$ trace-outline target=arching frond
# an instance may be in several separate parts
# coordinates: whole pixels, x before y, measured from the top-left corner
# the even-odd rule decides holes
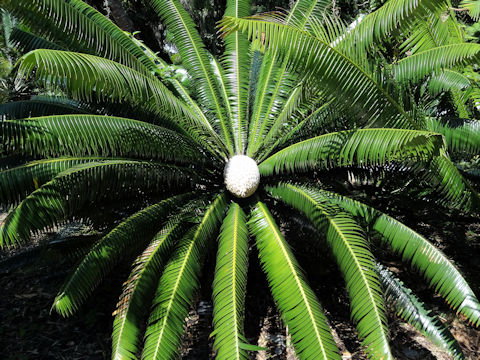
[[[247,342],[244,332],[245,298],[247,277],[248,255],[248,231],[246,223],[246,216],[241,207],[236,203],[232,203],[223,222],[218,240],[218,246],[215,276],[213,283],[213,320],[215,340],[214,347],[217,351],[216,359],[235,360],[248,359],[248,355],[244,347]]]
[[[107,273],[128,253],[133,254],[147,244],[161,228],[164,218],[174,209],[192,198],[193,193],[189,193],[172,197],[150,206],[140,211],[126,219],[106,235],[94,246],[61,287],[53,305],[56,311],[65,317],[74,313]]]
[[[335,96],[340,103],[347,104],[353,116],[355,116],[361,121],[372,124],[379,120],[386,124],[415,129],[419,127],[416,123],[372,75],[368,73],[360,66],[330,45],[306,32],[293,27],[275,22],[271,22],[256,18],[240,19],[225,17],[221,22],[223,34],[228,34],[235,30],[247,33],[249,38],[259,44],[265,49],[272,51],[280,50],[283,55],[288,59],[290,68],[300,75],[302,79],[317,86],[328,95]]]
[[[73,101],[68,101],[66,99],[51,97],[40,97],[25,101],[15,101],[6,103],[0,105],[0,119],[19,119],[42,116],[69,114],[83,114],[88,112],[87,109],[83,109],[79,104]]]
[[[362,203],[337,194],[319,189],[315,189],[316,194],[323,199],[343,208],[354,216],[358,217],[367,222],[370,229],[381,235],[380,240],[385,244],[391,247],[394,252],[402,257],[404,261],[411,263],[412,267],[420,272],[429,283],[455,310],[460,312],[476,325],[480,324],[480,304],[467,282],[458,270],[447,257],[424,237],[393,218],[377,210]]]
[[[393,359],[388,342],[388,329],[385,306],[382,294],[380,281],[376,272],[376,264],[365,235],[362,229],[347,213],[339,211],[323,200],[314,190],[289,184],[281,184],[275,187],[270,187],[266,190],[274,196],[305,214],[319,230],[325,233],[326,239],[331,248],[345,279],[351,305],[351,317],[356,323],[359,335],[363,339],[363,344],[369,357],[376,359]]]
[[[322,135],[290,146],[274,154],[260,164],[259,169],[262,175],[267,176],[272,174],[301,172],[309,170],[353,165],[360,166],[382,165],[394,161],[406,162],[413,161],[427,161],[438,155],[443,145],[443,141],[440,135],[426,131],[391,129],[379,129],[375,128],[344,131]]]
[[[480,17],[480,3],[476,0],[462,0],[460,4],[462,8],[468,9],[470,15],[476,22]]]
[[[108,160],[100,162],[91,162],[75,166],[60,173],[29,195],[13,210],[9,213],[4,223],[0,228],[0,247],[15,245],[21,241],[29,238],[31,231],[37,231],[56,224],[74,214],[86,204],[111,196],[119,197],[134,193],[138,194],[138,190],[159,192],[178,187],[183,187],[187,184],[191,187],[195,176],[190,170],[148,162],[121,160]]]
[[[447,91],[454,90],[458,91],[463,90],[471,85],[470,81],[467,77],[457,71],[445,69],[439,73],[432,74],[429,80],[428,88],[430,93],[435,96],[442,92]]]
[[[398,316],[411,325],[420,332],[433,343],[446,351],[456,360],[460,360],[465,359],[458,343],[442,322],[430,311],[426,309],[424,304],[407,287],[386,268],[377,263],[378,272],[385,292],[386,300],[392,305]]]
[[[478,211],[480,208],[480,198],[478,193],[464,177],[460,173],[447,154],[445,149],[441,149],[440,156],[435,157],[429,165],[424,177],[439,196],[438,202],[444,206],[460,209],[462,211]]]
[[[224,38],[226,49],[222,63],[229,75],[227,75],[228,81],[228,86],[231,96],[227,98],[227,101],[232,104],[232,113],[230,116],[232,122],[234,134],[234,140],[237,153],[243,153],[246,141],[248,110],[247,108],[248,104],[245,100],[248,96],[249,67],[250,63],[250,44],[244,35],[237,32],[230,35]],[[239,18],[250,15],[250,0],[228,0],[226,8],[225,15]]]
[[[161,278],[153,301],[152,310],[148,323],[145,338],[145,344],[142,355],[142,359],[163,359],[168,360],[177,355],[184,322],[197,287],[204,256],[209,242],[216,234],[223,218],[226,207],[226,196],[222,194],[216,198],[208,208],[198,226],[193,227],[180,242],[167,265]]]
[[[442,134],[445,138],[446,143],[450,152],[465,153],[473,155],[480,154],[480,121],[475,120],[455,119],[428,118],[426,124],[429,131],[436,132]]]
[[[146,249],[138,256],[133,265],[134,266],[128,280],[124,283],[123,291],[118,302],[113,325],[112,342],[112,359],[119,360],[136,360],[141,348],[141,336],[145,314],[147,313],[150,305],[163,268],[174,247],[176,242],[184,235],[187,229],[185,224],[175,219],[168,222],[159,233],[157,233]]]
[[[58,174],[72,167],[89,162],[96,162],[103,159],[99,158],[76,157],[78,158],[67,158],[47,159],[30,162],[26,164],[0,171],[0,204],[4,205],[9,204],[16,204],[29,194],[53,178]]]
[[[267,276],[273,297],[285,323],[288,327],[297,356],[301,359],[341,359],[332,336],[326,318],[314,293],[307,283],[306,278],[298,263],[265,204],[258,202],[252,212],[249,222],[250,231],[255,237],[262,267]]]
[[[107,58],[144,72],[153,70],[155,66],[144,54],[140,48],[131,38],[127,32],[123,31],[107,18],[88,4],[80,0],[1,0],[0,5],[19,17],[38,35],[47,37],[47,39],[65,46],[70,50],[93,54]]]
[[[0,122],[0,135],[4,141],[3,152],[18,153],[39,156],[59,156],[63,155],[82,156],[106,156],[130,158],[157,159],[181,163],[204,162],[205,158],[198,147],[187,137],[162,127],[135,120],[116,117],[93,115],[65,115],[61,116],[36,117],[24,120],[8,120]]]
[[[30,76],[35,69],[35,77],[43,81],[46,86],[56,85],[67,91],[76,99],[89,101],[93,99],[117,101],[128,101],[140,105],[145,104],[158,106],[161,114],[173,120],[177,117],[189,115],[189,110],[159,81],[151,76],[143,74],[118,63],[96,56],[71,52],[43,49],[39,49],[22,56],[18,63],[19,76]],[[149,102],[152,97],[154,102]]]
[[[222,98],[219,90],[215,83],[213,71],[210,62],[208,53],[204,46],[196,29],[193,21],[178,0],[169,0],[165,1],[155,0],[147,0],[147,1],[165,24],[167,28],[173,35],[174,41],[183,60],[183,64],[195,82],[199,96],[202,102],[219,122],[219,129],[230,153],[233,154],[230,125],[222,107]]]
[[[447,5],[445,1],[431,0],[391,0],[385,2],[380,8],[364,17],[357,25],[353,27],[347,36],[340,42],[339,47],[355,46],[361,49],[366,49],[376,42],[381,42],[395,30],[400,27],[406,28],[416,19],[421,19],[427,16],[431,12],[438,10],[445,10]]]
[[[445,68],[449,69],[458,64],[468,62],[466,61],[476,59],[480,50],[480,44],[466,43],[459,43],[448,45],[440,46],[408,56],[393,64],[392,68],[395,80],[400,81],[407,81],[405,80],[417,81],[423,78],[427,75]]]
[[[75,99],[91,101],[93,99],[117,102],[129,102],[147,110],[153,110],[162,117],[161,125],[181,131],[188,132],[194,139],[199,140],[203,139],[208,145],[210,141],[216,142],[216,146],[221,149],[221,142],[213,131],[209,130],[192,112],[184,103],[173,95],[170,90],[157,79],[150,75],[145,75],[118,63],[95,56],[77,53],[40,49],[24,55],[19,61],[19,76],[30,75],[35,70],[35,77],[43,81],[46,86],[56,86],[66,91]]]
[[[12,32],[10,40],[15,47],[24,52],[28,52],[37,49],[45,49],[64,50],[68,50],[62,46],[49,41],[23,28],[19,27],[15,27]]]

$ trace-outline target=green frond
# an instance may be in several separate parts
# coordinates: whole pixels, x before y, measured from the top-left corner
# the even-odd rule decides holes
[[[116,102],[129,102],[141,108],[157,112],[162,119],[161,125],[188,133],[196,140],[202,140],[208,144],[211,141],[217,144],[222,143],[214,132],[208,129],[182,101],[177,98],[157,79],[151,75],[145,75],[125,66],[107,59],[85,54],[51,50],[39,49],[24,55],[18,62],[19,76],[31,75],[35,69],[35,77],[43,82],[46,87],[58,87],[67,92],[75,99],[89,101],[94,100]]]
[[[440,7],[427,12],[425,17],[415,19],[405,32],[408,36],[406,40],[400,45],[400,49],[403,53],[412,55],[444,45],[464,43],[463,35],[459,34],[457,22],[454,15],[445,11],[448,5],[444,1],[444,7]],[[440,0],[438,4],[443,3]]]
[[[269,73],[270,77],[267,86],[264,90],[267,95],[263,100],[259,107],[259,114],[262,119],[257,128],[256,135],[252,138],[251,152],[254,157],[263,146],[269,131],[285,122],[286,117],[290,116],[295,108],[300,104],[302,97],[305,97],[303,92],[304,88],[298,85],[298,77],[292,72],[287,71],[287,62],[278,63],[278,67],[274,72]]]
[[[167,29],[173,34],[174,42],[178,49],[184,65],[194,82],[201,101],[219,122],[220,132],[228,150],[233,156],[233,147],[231,143],[231,138],[232,134],[229,131],[229,122],[224,112],[220,91],[216,85],[212,67],[210,63],[209,55],[196,29],[193,21],[178,0],[147,0],[147,2],[159,16],[161,20],[165,23]]]
[[[470,80],[464,75],[456,71],[445,69],[439,73],[432,74],[429,80],[428,89],[430,93],[434,96],[436,96],[442,92],[453,90],[459,91],[469,87],[471,84]]]
[[[218,247],[214,281],[213,282],[213,322],[215,339],[214,346],[217,352],[216,359],[235,360],[248,359],[248,355],[242,345],[247,343],[244,333],[245,299],[248,261],[248,231],[246,223],[246,216],[241,207],[236,203],[232,203],[223,222],[218,240]]]
[[[249,39],[260,44],[263,48],[274,52],[278,50],[289,62],[289,69],[301,75],[300,79],[313,84],[322,90],[325,94],[335,96],[339,102],[349,107],[352,115],[357,117],[361,121],[372,124],[380,120],[386,124],[415,129],[419,127],[416,123],[372,75],[368,73],[361,67],[331,45],[308,33],[291,26],[264,20],[260,17],[241,19],[226,17],[220,22],[222,27],[221,31],[226,35],[234,31],[239,31],[247,33]]]
[[[211,135],[216,135],[211,124],[195,100],[194,101],[185,86],[176,77],[166,77],[162,71],[170,65],[155,53],[144,43],[140,40],[136,39],[134,35],[128,34],[131,40],[142,50],[144,54],[151,62],[154,67],[150,66],[149,69],[164,81],[170,83],[184,102],[188,105],[193,112],[199,119],[203,126],[213,134]]]
[[[402,257],[403,261],[410,263],[428,282],[455,310],[461,312],[474,324],[480,325],[480,304],[467,282],[458,270],[447,257],[424,237],[393,218],[377,210],[362,203],[334,193],[316,189],[316,194],[335,205],[339,206],[354,216],[366,221],[370,229],[380,235],[381,242],[391,247],[394,252]]]
[[[477,22],[480,17],[480,3],[476,0],[462,0],[460,4],[460,8],[468,9],[469,15]]]
[[[459,209],[464,212],[473,211],[479,212],[480,206],[480,198],[477,192],[466,179],[462,176],[457,168],[450,159],[445,149],[442,149],[440,155],[434,158],[429,165],[424,177],[439,196],[437,201],[444,206]]]
[[[170,79],[171,83],[181,98],[191,109],[194,113],[200,120],[203,125],[212,135],[213,133],[216,138],[216,134],[209,120],[206,115],[197,103],[191,96],[187,90],[182,84],[181,82],[175,79]]]
[[[375,260],[370,250],[368,242],[362,229],[347,213],[340,211],[326,202],[315,190],[290,184],[280,184],[275,187],[268,187],[267,191],[272,195],[303,213],[315,225],[317,229],[325,233],[327,242],[330,246],[346,281],[347,290],[349,294],[351,307],[351,316],[357,327],[359,337],[363,339],[363,344],[369,357],[375,359],[393,359],[388,342],[388,329],[385,306],[380,283],[376,270]]]
[[[94,99],[116,101],[116,102],[129,101],[140,106],[145,104],[158,106],[161,114],[171,119],[177,117],[188,115],[189,111],[184,106],[160,81],[149,75],[143,74],[121,64],[96,56],[79,53],[45,49],[38,49],[21,57],[17,65],[19,70],[19,76],[31,76],[35,70],[34,76],[48,86],[57,86],[70,93],[74,99],[90,101]],[[150,102],[153,97],[154,103]]]
[[[251,58],[250,71],[249,83],[247,103],[248,103],[248,110],[250,121],[254,102],[257,95],[258,84],[258,80],[260,76],[264,55],[259,50],[251,47],[253,53]]]
[[[422,19],[430,13],[439,10],[446,10],[447,5],[445,1],[431,0],[391,0],[385,2],[380,8],[364,17],[349,33],[340,43],[339,47],[355,46],[361,49],[366,49],[374,43],[380,43],[388,37],[392,32],[400,27],[403,28],[407,27],[417,19]]]
[[[182,238],[186,231],[186,227],[182,220],[175,219],[168,222],[155,236],[146,249],[136,259],[128,279],[123,286],[123,291],[118,302],[113,325],[112,342],[112,354],[111,358],[115,360],[133,360],[137,359],[141,348],[142,341],[141,337],[145,314],[147,313],[162,271],[177,241]]]
[[[288,327],[296,354],[301,359],[340,359],[340,356],[321,306],[313,291],[308,285],[304,274],[268,209],[262,202],[258,202],[253,210],[248,224],[252,235],[256,237],[256,242],[262,267],[267,276],[273,297],[285,323]]]
[[[444,136],[447,146],[450,152],[465,153],[473,155],[477,155],[480,154],[480,121],[474,120],[457,119],[427,118],[426,124],[429,131],[440,133]]]
[[[16,204],[29,194],[34,191],[39,187],[46,183],[60,173],[70,168],[80,164],[102,160],[101,158],[80,158],[67,158],[47,159],[30,162],[26,164],[0,171],[0,204],[4,205],[9,204]]]
[[[67,46],[69,50],[94,54],[115,61],[144,72],[155,70],[155,65],[144,54],[140,47],[131,39],[131,35],[117,27],[114,23],[92,7],[81,0],[0,0],[0,7],[7,9],[20,18],[22,22],[29,26],[34,34],[44,36],[52,42]]]
[[[0,119],[19,119],[42,116],[69,114],[83,114],[89,112],[86,110],[79,106],[79,104],[73,101],[67,101],[67,99],[51,97],[38,97],[25,101],[16,101],[0,104]]]
[[[468,90],[472,90],[471,89],[470,87],[467,91],[463,91],[455,89],[450,89],[450,93],[452,97],[453,104],[456,111],[458,117],[461,118],[468,119],[472,116],[471,112],[467,103],[469,99],[468,95]]]
[[[458,64],[465,63],[469,60],[476,60],[480,51],[480,44],[468,43],[460,43],[448,45],[440,46],[408,56],[393,64],[392,69],[396,81],[417,81],[434,72],[437,72],[445,68],[449,69]]]
[[[277,51],[272,51],[264,54],[259,73],[259,77],[256,81],[256,92],[249,124],[248,129],[248,145],[247,154],[252,157],[256,142],[261,142],[261,136],[260,132],[261,126],[267,119],[270,115],[268,111],[268,106],[273,93],[278,91],[278,87],[282,79],[277,76],[281,76],[281,69],[276,65],[282,65],[286,66],[286,64],[277,64]]]
[[[261,76],[259,80],[257,96],[255,100],[250,126],[249,145],[249,154],[253,155],[258,152],[259,148],[263,146],[263,140],[268,132],[280,122],[284,120],[285,113],[291,111],[292,105],[296,105],[296,102],[292,102],[291,94],[296,93],[298,88],[297,78],[293,73],[288,71],[287,62],[282,58],[280,49],[276,49],[265,55],[265,60],[262,64]],[[296,26],[299,29],[304,29],[308,23],[317,17],[322,18],[324,13],[329,6],[329,1],[300,0],[295,3],[290,11],[286,16],[284,20],[284,24]]]
[[[227,75],[230,69],[225,71],[221,63],[213,56],[209,54],[209,59],[213,70],[215,83],[219,91],[223,106],[224,106],[225,115],[227,119],[225,125],[231,135],[231,140],[233,144],[235,152],[238,152],[236,148],[235,140],[234,127],[235,125],[232,121],[234,115],[235,115],[232,109],[232,105],[233,105],[229,99],[231,98],[231,94],[228,88],[228,77]],[[210,115],[211,121],[215,124],[219,121]]]
[[[246,142],[247,122],[248,114],[247,103],[249,78],[249,68],[251,55],[249,42],[244,35],[237,32],[229,35],[224,40],[226,49],[222,61],[222,65],[229,74],[227,78],[228,89],[231,96],[226,98],[232,107],[232,113],[230,117],[232,121],[236,151],[238,154],[243,153]],[[225,12],[225,16],[230,16],[239,18],[250,15],[250,0],[228,0]]]
[[[286,24],[292,25],[300,29],[306,27],[306,25],[308,29],[308,22],[312,19],[322,19],[327,12],[331,10],[331,1],[327,0],[297,0],[292,7],[286,16],[285,21]]]
[[[375,165],[380,166],[392,161],[407,162],[418,162],[427,161],[438,155],[443,145],[443,140],[440,135],[426,131],[393,129],[382,129],[375,128],[369,129],[349,130],[326,134],[297,143],[281,150],[259,164],[260,175],[267,176],[282,173],[294,173],[294,172],[345,166],[370,166]]]
[[[274,125],[264,141],[264,149],[262,149],[261,154],[258,158],[258,161],[261,162],[275,151],[279,147],[283,146],[289,143],[295,143],[304,139],[309,138],[314,134],[319,133],[318,129],[325,129],[325,125],[332,119],[328,116],[330,107],[333,103],[333,99],[326,102],[321,101],[321,104],[316,105],[316,109],[308,113],[308,109],[299,109],[298,118],[297,122],[289,121],[282,124],[278,123],[274,124]],[[285,106],[284,110],[289,111]],[[307,110],[307,113],[306,113],[301,110]],[[281,120],[280,116],[277,120]]]
[[[290,92],[290,93],[287,99],[283,102],[281,111],[279,112],[274,121],[269,128],[268,132],[265,136],[261,144],[261,148],[256,150],[260,150],[266,147],[271,146],[275,139],[279,138],[279,134],[285,131],[285,127],[292,126],[291,121],[293,112],[296,110],[301,101],[303,87],[299,85]]]
[[[397,315],[416,329],[434,344],[446,351],[456,360],[461,360],[465,359],[458,343],[443,323],[439,319],[439,318],[430,311],[426,309],[424,304],[415,296],[412,291],[408,288],[386,268],[377,263],[379,276],[384,289],[387,302],[391,304]]]
[[[135,120],[109,116],[91,115],[62,115],[16,120],[0,121],[0,135],[4,141],[3,152],[40,156],[60,156],[64,155],[79,156],[96,156],[152,159],[183,163],[203,163],[205,159],[199,148],[187,137],[166,128]]]
[[[37,35],[36,35],[24,28],[19,27],[15,27],[11,34],[10,40],[15,47],[23,52],[28,52],[37,49],[42,49],[67,50],[67,49],[60,45],[54,43]]]
[[[16,18],[12,16],[12,14],[4,9],[1,9],[1,15],[0,13],[2,25],[3,39],[2,39],[6,47],[8,48],[12,45],[10,41],[9,40],[11,36],[11,34],[13,30],[18,24],[18,22]]]
[[[84,258],[65,282],[60,289],[52,307],[63,316],[69,316],[77,310],[100,282],[114,267],[118,262],[128,254],[134,254],[149,242],[161,228],[165,218],[176,208],[192,198],[193,194],[189,193],[172,197],[143,209],[135,214],[124,220],[97,243]]]
[[[183,187],[191,188],[197,179],[194,173],[190,170],[156,163],[125,160],[107,160],[80,164],[70,168],[58,174],[51,180],[40,187],[28,196],[14,209],[7,216],[4,223],[0,228],[0,247],[11,246],[23,240],[29,239],[31,232],[42,230],[47,227],[56,225],[61,221],[73,215],[86,204],[94,202],[106,197],[113,197],[117,198],[131,194],[138,196],[139,189],[143,192],[160,192]]]
[[[218,231],[226,209],[226,196],[222,193],[209,206],[198,225],[193,227],[180,242],[165,269],[161,278],[154,298],[145,336],[145,344],[142,355],[142,359],[163,359],[168,360],[177,356],[184,323],[195,292],[197,288],[203,259],[209,243]]]

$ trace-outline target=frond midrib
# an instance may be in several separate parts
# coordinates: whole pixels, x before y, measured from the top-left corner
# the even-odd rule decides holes
[[[195,41],[191,41],[191,43],[197,56],[200,60],[199,62],[201,65],[203,71],[206,75],[205,77],[209,87],[211,93],[214,100],[216,109],[222,125],[222,130],[223,130],[226,143],[229,152],[232,156],[232,147],[230,141],[230,135],[227,130],[225,126],[225,120],[223,116],[222,110],[217,98],[216,93],[205,65],[202,60],[198,49]],[[188,34],[189,38],[192,38],[191,32],[188,28],[177,7],[175,1],[171,2],[177,14],[177,18],[182,22],[183,27]]]
[[[367,73],[364,69],[353,61],[348,57],[334,47],[331,46],[320,39],[304,31],[294,28],[294,31],[298,32],[300,36],[304,37],[309,38],[322,44],[342,58],[353,66],[365,76],[388,100],[390,104],[394,106],[410,124],[414,129],[419,129],[419,126],[412,120],[401,106],[395,101],[391,95],[387,93],[383,87],[375,81],[371,75]],[[254,22],[262,23],[268,26],[268,24],[272,24],[271,22],[255,19]],[[275,23],[275,26],[279,26],[281,28],[289,28],[289,26],[284,24],[279,23]],[[224,18],[228,20],[228,17]]]
[[[162,319],[162,324],[160,332],[158,336],[158,339],[155,346],[155,350],[153,355],[153,359],[156,359],[158,353],[160,349],[159,344],[161,343],[166,327],[165,325],[170,314],[171,309],[174,302],[175,296],[176,293],[182,278],[189,259],[192,252],[196,244],[196,236],[199,230],[197,229],[188,247],[187,251],[183,257],[183,260],[174,285],[172,293],[174,295],[170,297],[165,313]]]
[[[383,323],[382,321],[376,305],[376,301],[372,293],[368,282],[365,276],[363,269],[349,243],[336,223],[334,218],[320,206],[318,204],[314,199],[300,188],[294,186],[290,184],[284,184],[288,187],[295,191],[299,192],[312,203],[312,205],[320,211],[324,216],[328,218],[330,223],[334,226],[336,233],[342,238],[343,242],[346,246],[358,269],[361,269],[360,274],[368,293],[368,297],[369,297],[372,304],[375,304],[374,309],[377,322],[383,330]],[[384,343],[388,344],[388,340],[385,335],[384,331],[382,331],[383,344]]]
[[[322,339],[316,325],[315,318],[311,309],[308,297],[306,295],[303,288],[302,283],[298,277],[297,272],[291,261],[290,257],[281,240],[281,237],[271,220],[268,213],[266,212],[263,204],[259,202],[258,205],[262,212],[269,225],[278,245],[280,247],[285,259],[286,259],[290,269],[293,275],[299,289],[300,289],[304,304],[306,305],[307,311],[313,327],[315,329],[315,333],[317,340],[320,345],[324,359],[328,358],[324,347]]]
[[[237,257],[237,253],[235,250],[237,247],[237,242],[238,232],[237,234],[238,226],[238,221],[239,211],[238,207],[235,207],[234,222],[234,228],[235,230],[233,236],[233,247],[234,251],[232,251],[232,279],[235,281],[232,281],[232,294],[233,316],[234,318],[233,327],[235,342],[235,349],[236,359],[240,359],[238,325],[237,327],[238,322],[237,313],[236,308],[237,310],[236,292],[237,294],[236,283]]]
[[[124,314],[118,334],[118,338],[119,340],[122,336],[123,332],[125,328],[125,324],[127,323],[127,315],[133,301],[129,301],[126,309],[125,310]],[[140,279],[145,272],[147,268],[147,263],[151,263],[149,262],[155,257],[156,253],[156,251],[153,251],[151,255],[149,257],[142,269],[138,275],[137,275]],[[172,226],[166,234],[165,232],[165,236],[162,242],[158,244],[157,248],[156,250],[161,246],[168,237],[176,228],[176,226]],[[130,295],[130,299],[132,299],[133,298],[135,293],[137,292],[138,288],[136,285]],[[117,348],[115,352],[116,353],[118,352],[118,348]]]

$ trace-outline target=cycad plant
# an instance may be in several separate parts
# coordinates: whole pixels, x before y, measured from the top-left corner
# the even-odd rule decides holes
[[[170,359],[177,356],[186,317],[199,284],[199,278],[207,253],[216,251],[213,297],[214,348],[218,359],[246,359],[256,347],[249,344],[244,333],[245,299],[249,252],[255,246],[274,299],[299,359],[341,359],[325,315],[275,216],[278,202],[286,203],[314,226],[318,233],[307,241],[327,244],[345,280],[351,306],[351,315],[368,356],[373,359],[393,359],[389,344],[386,301],[390,301],[398,314],[459,360],[464,356],[450,333],[403,283],[377,262],[371,242],[376,241],[409,263],[441,297],[476,326],[480,323],[480,305],[473,291],[453,264],[425,238],[388,215],[344,195],[331,191],[327,180],[343,168],[353,172],[373,169],[394,177],[397,172],[420,180],[417,188],[433,189],[433,194],[422,193],[428,200],[473,212],[479,205],[477,193],[450,161],[445,137],[422,126],[429,119],[403,102],[391,77],[366,57],[368,47],[392,31],[445,7],[445,2],[390,0],[356,27],[343,29],[330,18],[328,1],[298,0],[287,15],[275,15],[274,20],[238,19],[249,15],[249,1],[228,0],[223,28],[226,53],[218,59],[212,56],[201,42],[192,20],[177,0],[144,0],[168,27],[191,85],[187,86],[169,72],[171,66],[132,35],[125,32],[81,0],[0,0],[1,7],[13,13],[21,21],[15,32],[19,46],[28,51],[16,65],[19,77],[34,79],[51,94],[2,105],[0,193],[1,205],[13,205],[0,230],[0,245],[8,247],[24,243],[32,233],[70,221],[81,211],[95,212],[95,203],[142,197],[146,206],[123,220],[94,245],[64,283],[52,307],[65,317],[75,312],[122,259],[134,257],[131,273],[121,292],[113,326],[112,359]],[[441,70],[472,57],[479,49],[468,48],[434,67]],[[420,79],[431,71],[419,61],[417,65],[398,65],[398,71]],[[4,165],[20,158],[29,162],[15,167]],[[479,150],[476,136],[468,143],[469,149]]]

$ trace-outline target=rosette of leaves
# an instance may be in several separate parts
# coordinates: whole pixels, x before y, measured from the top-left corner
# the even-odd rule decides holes
[[[193,300],[207,253],[216,251],[213,297],[214,348],[218,359],[245,359],[256,347],[248,344],[244,331],[246,285],[250,250],[254,245],[277,307],[289,331],[297,356],[302,359],[337,359],[341,358],[317,296],[272,213],[278,200],[289,205],[312,223],[330,249],[345,280],[351,306],[351,316],[370,359],[391,359],[383,282],[370,242],[371,233],[423,276],[426,282],[457,311],[477,326],[480,321],[480,305],[473,291],[453,264],[425,238],[379,210],[323,188],[317,180],[341,169],[386,169],[422,180],[422,186],[435,190],[438,203],[468,211],[477,210],[478,194],[451,163],[443,135],[421,128],[419,119],[403,108],[386,84],[366,70],[361,56],[334,48],[336,44],[297,29],[320,29],[330,2],[298,0],[288,14],[273,24],[252,19],[246,35],[231,30],[224,38],[226,52],[219,58],[213,57],[202,43],[193,22],[177,0],[148,0],[144,1],[168,28],[190,80],[188,90],[178,79],[166,76],[169,65],[132,35],[125,32],[81,0],[0,0],[0,7],[12,12],[21,22],[20,44],[33,51],[23,55],[16,67],[18,76],[32,78],[47,90],[60,90],[65,97],[38,97],[2,106],[0,194],[1,205],[13,206],[0,229],[0,245],[8,247],[25,243],[32,233],[69,221],[84,209],[95,212],[97,202],[142,197],[148,205],[123,220],[93,246],[60,289],[52,307],[65,317],[75,312],[123,258],[136,257],[120,296],[113,327],[112,359],[171,359],[177,356],[186,317]],[[373,39],[385,35],[405,19],[425,16],[426,9],[441,5],[434,2],[388,1],[360,29]],[[261,179],[256,193],[241,200],[226,191],[221,171],[234,155],[244,155],[256,161]],[[224,25],[249,15],[249,1],[228,0]],[[457,350],[436,326],[429,324],[422,332],[433,333],[451,354]],[[3,165],[20,156],[33,160],[15,167]],[[281,33],[280,28],[288,30],[278,42],[269,36]],[[304,62],[292,63],[287,55],[298,55]],[[260,44],[250,44],[248,37],[258,37]],[[414,311],[407,317],[419,323]],[[424,66],[413,70],[425,74]],[[397,290],[410,294],[402,285]]]

